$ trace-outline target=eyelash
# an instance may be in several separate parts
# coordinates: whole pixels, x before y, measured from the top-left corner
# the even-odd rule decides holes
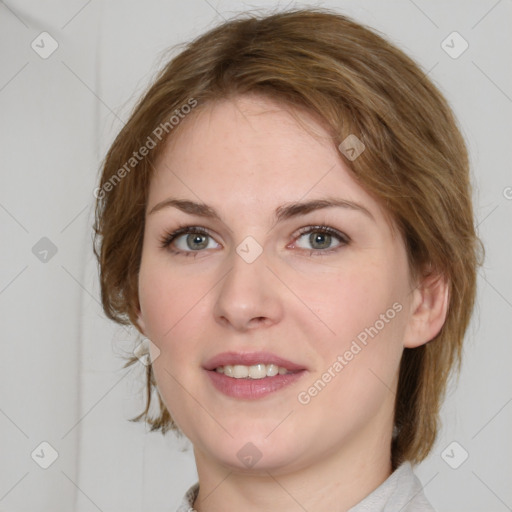
[[[331,227],[323,225],[316,225],[312,226],[307,226],[300,229],[294,241],[306,234],[317,233],[327,234],[336,238],[341,244],[331,249],[313,249],[309,250],[311,256],[322,256],[332,253],[349,244],[351,240],[347,235]],[[165,233],[159,240],[160,248],[167,248],[171,253],[188,257],[191,256],[195,258],[202,250],[194,251],[183,251],[169,248],[173,241],[183,234],[199,234],[213,238],[205,228],[199,226],[183,225],[169,233]],[[306,248],[301,250],[307,251]]]

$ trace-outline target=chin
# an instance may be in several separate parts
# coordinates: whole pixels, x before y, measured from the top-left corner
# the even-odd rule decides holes
[[[244,429],[244,434],[233,434],[232,438],[226,434],[220,442],[218,438],[203,440],[200,444],[207,457],[216,461],[227,468],[239,472],[257,473],[262,472],[277,473],[295,466],[299,467],[301,455],[296,448],[305,445],[296,439],[293,431],[289,429],[284,429],[278,435],[277,431],[271,432],[277,426],[274,421],[272,428],[254,430]]]

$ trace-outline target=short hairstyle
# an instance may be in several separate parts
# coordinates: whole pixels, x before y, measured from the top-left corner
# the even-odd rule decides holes
[[[460,370],[462,344],[475,301],[477,269],[483,255],[483,247],[475,232],[467,149],[453,113],[442,94],[415,62],[373,30],[331,10],[315,8],[275,12],[265,15],[247,13],[213,28],[190,43],[161,70],[106,154],[96,198],[94,251],[99,263],[102,306],[107,317],[121,324],[133,324],[137,329],[138,279],[149,185],[155,161],[168,139],[178,132],[172,120],[192,110],[184,105],[195,105],[196,111],[213,102],[248,94],[260,94],[296,109],[305,109],[324,123],[337,147],[350,135],[356,135],[366,148],[356,160],[339,153],[358,183],[381,204],[403,237],[413,278],[431,271],[448,279],[449,302],[446,320],[438,335],[423,346],[404,349],[400,364],[391,449],[393,469],[406,460],[417,464],[431,452],[439,427],[439,411],[452,369]],[[156,431],[178,430],[158,392],[151,364],[146,371],[146,409],[132,421],[144,420]],[[157,392],[160,412],[152,418],[149,413],[152,393]],[[135,355],[124,366],[137,362]]]

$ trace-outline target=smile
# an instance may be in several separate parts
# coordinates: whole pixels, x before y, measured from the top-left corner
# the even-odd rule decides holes
[[[215,389],[228,397],[247,400],[259,399],[284,389],[298,380],[307,372],[305,367],[282,358],[270,353],[257,352],[259,353],[230,352],[217,355],[208,361],[203,367]]]

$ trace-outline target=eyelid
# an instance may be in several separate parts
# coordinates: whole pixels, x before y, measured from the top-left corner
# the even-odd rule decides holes
[[[215,240],[215,238],[212,234],[208,229],[201,226],[191,225],[180,225],[175,229],[169,232],[166,231],[159,239],[161,247],[164,248],[168,247],[172,242],[182,235],[187,234],[191,234],[195,233],[205,235]],[[191,251],[185,251],[188,252],[193,252]]]
[[[336,237],[340,239],[340,241],[348,244],[351,240],[349,236],[342,232],[330,226],[324,224],[322,225],[312,225],[303,227],[299,229],[299,234],[294,238],[298,238],[305,234],[317,232],[325,233]]]
[[[309,256],[320,257],[324,256],[326,257],[341,250],[344,247],[351,243],[351,238],[344,233],[328,225],[322,224],[324,225],[314,225],[306,226],[300,229],[298,234],[294,238],[292,243],[294,246],[302,236],[313,233],[319,233],[326,234],[338,240],[338,245],[324,249],[310,249],[299,247],[301,252],[309,252]]]

